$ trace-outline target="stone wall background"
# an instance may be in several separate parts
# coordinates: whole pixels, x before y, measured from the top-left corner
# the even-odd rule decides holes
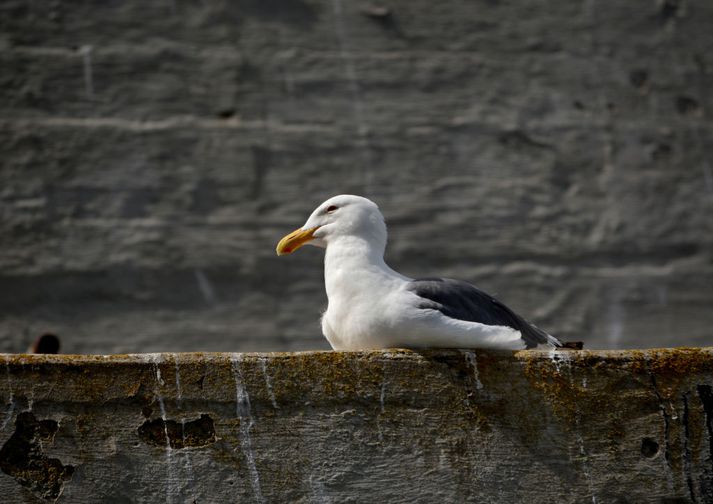
[[[272,251],[280,236],[302,224],[314,206],[330,195],[351,191],[377,200],[386,216],[392,237],[387,259],[396,269],[413,276],[448,275],[473,281],[554,334],[597,348],[703,345],[713,341],[713,145],[710,117],[713,76],[713,2],[676,0],[504,2],[495,0],[366,2],[307,0],[44,2],[4,0],[0,10],[0,351],[22,351],[39,332],[58,332],[67,352],[292,350],[326,348],[317,319],[325,304],[320,250],[310,248],[279,260]]]

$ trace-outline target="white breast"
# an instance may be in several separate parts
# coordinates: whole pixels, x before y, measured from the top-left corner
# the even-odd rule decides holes
[[[328,307],[322,318],[322,329],[325,336],[335,350],[355,350],[386,347],[395,322],[393,317],[394,305],[399,303],[398,297],[404,293],[399,287],[406,281],[402,276],[395,277],[378,268],[361,268],[355,269],[333,268],[325,278],[329,302]]]

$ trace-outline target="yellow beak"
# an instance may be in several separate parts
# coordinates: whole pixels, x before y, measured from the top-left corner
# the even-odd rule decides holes
[[[315,238],[313,236],[319,226],[304,230],[300,228],[282,238],[277,245],[276,250],[277,255],[280,256],[292,253],[313,239]]]

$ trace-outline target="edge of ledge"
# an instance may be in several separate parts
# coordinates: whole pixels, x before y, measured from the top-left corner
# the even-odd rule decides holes
[[[446,408],[461,407],[464,400],[463,393],[499,397],[508,397],[513,389],[532,390],[545,401],[555,401],[558,412],[571,419],[578,407],[575,402],[590,396],[598,400],[604,396],[593,393],[596,385],[624,390],[636,383],[644,387],[654,386],[656,396],[673,397],[681,387],[694,381],[713,385],[713,347],[681,347],[640,350],[572,350],[488,351],[476,349],[438,349],[418,350],[396,349],[350,352],[319,351],[257,353],[164,353],[97,355],[0,354],[0,367],[4,365],[4,374],[0,369],[0,396],[8,397],[25,408],[42,403],[50,404],[60,397],[65,401],[85,403],[125,400],[149,404],[158,400],[235,403],[240,390],[250,390],[251,403],[270,409],[276,405],[331,404],[370,401],[379,404],[386,388],[392,404],[428,404]]]
[[[465,355],[469,353],[482,354],[497,358],[511,357],[517,360],[551,360],[573,362],[598,360],[625,361],[680,356],[713,356],[713,346],[709,347],[667,347],[642,349],[592,350],[558,349],[542,350],[537,349],[516,351],[504,350],[490,350],[474,348],[440,348],[414,349],[396,348],[373,350],[345,351],[322,350],[287,352],[165,352],[114,354],[48,354],[0,353],[0,357],[6,365],[59,364],[87,365],[105,364],[144,363],[152,365],[166,361],[184,362],[191,361],[224,361],[238,357],[242,360],[260,359],[321,358],[342,358],[347,357],[372,359],[377,358],[416,359],[443,356]]]

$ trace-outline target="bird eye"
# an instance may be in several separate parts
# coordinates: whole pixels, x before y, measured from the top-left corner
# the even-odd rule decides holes
[[[336,205],[331,205],[326,209],[326,213],[332,213],[338,209],[340,207],[334,206]]]

